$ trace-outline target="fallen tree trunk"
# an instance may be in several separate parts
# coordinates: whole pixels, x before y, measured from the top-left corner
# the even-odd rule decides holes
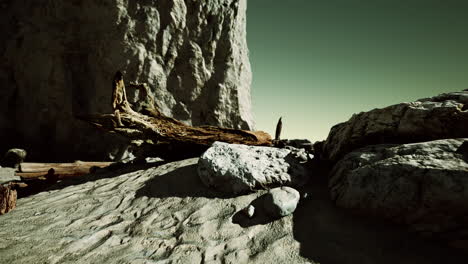
[[[147,108],[141,113],[136,112],[132,110],[126,98],[125,91],[125,86],[123,80],[122,75],[119,71],[115,76],[113,83],[113,92],[112,105],[114,112],[113,114],[101,114],[82,116],[76,117],[88,122],[98,128],[103,129],[108,132],[120,134],[132,140],[135,145],[142,148],[145,156],[152,155],[171,159],[184,158],[198,156],[210,146],[214,141],[219,141],[236,144],[272,146],[272,141],[271,137],[268,133],[261,131],[252,131],[232,129],[212,126],[203,126],[195,127],[187,125],[179,121],[164,115],[158,111],[154,105]],[[147,89],[146,84],[133,84],[142,89]]]
[[[16,175],[21,177],[24,180],[29,180],[43,177],[50,176],[51,172],[51,168],[57,179],[61,179],[77,177],[83,175],[88,174],[92,172],[93,168],[103,168],[108,166],[112,164],[112,162],[94,162],[76,161],[73,163],[29,163],[31,162],[22,163],[22,172],[16,172]]]

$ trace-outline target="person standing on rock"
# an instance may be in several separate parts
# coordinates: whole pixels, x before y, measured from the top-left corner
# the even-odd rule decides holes
[[[275,140],[278,141],[280,140],[282,128],[282,117],[280,117],[277,124],[276,129],[275,136]]]
[[[127,100],[124,81],[123,80],[123,74],[119,71],[117,71],[116,75],[115,73],[114,79],[112,85],[113,92],[112,95],[112,107],[115,117],[116,117],[117,125],[118,126],[122,127],[123,125],[121,121],[120,114],[120,112],[127,112],[131,111],[131,108]]]

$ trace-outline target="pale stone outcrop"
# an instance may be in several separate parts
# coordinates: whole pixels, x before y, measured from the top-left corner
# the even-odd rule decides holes
[[[126,1],[119,0],[61,1],[2,1],[0,11],[0,28],[4,39],[0,43],[0,110],[1,146],[7,148],[12,141],[26,148],[33,158],[46,155],[54,159],[73,158],[97,158],[123,142],[116,143],[74,118],[78,114],[111,113],[111,82],[116,70],[122,70],[126,81],[146,82],[148,89],[139,90],[128,86],[127,96],[134,109],[138,111],[145,105],[155,104],[164,114],[192,125],[207,124],[240,129],[253,129],[250,96],[251,73],[246,42],[246,0],[225,0],[191,1],[178,0]]]
[[[463,142],[468,142],[468,139],[446,139],[419,143],[396,145],[375,145],[356,150],[348,154],[334,166],[329,183],[332,198],[338,206],[355,210],[365,214],[377,216],[408,225],[423,234],[441,236],[444,240],[468,242],[468,226],[467,222],[468,210],[468,157],[459,151]]]
[[[272,189],[265,195],[264,202],[264,208],[267,213],[271,216],[276,218],[277,217],[283,217],[292,214],[295,210],[300,199],[300,195],[298,191],[290,187],[284,186],[285,187],[280,187]]]
[[[306,162],[301,159],[303,152],[299,151],[293,151],[289,149],[280,149],[272,147],[263,147],[215,142],[200,158],[198,164],[198,173],[202,182],[207,186],[224,192],[236,194],[247,192],[259,188],[266,188],[285,185],[292,186],[300,186],[307,182],[308,176],[304,165]]]
[[[334,126],[331,130],[327,139],[323,144],[320,149],[316,149],[321,158],[335,162],[351,151],[361,147],[377,144],[400,143],[410,143],[449,138],[457,138],[468,137],[468,92],[464,91],[443,94],[430,98],[421,99],[414,102],[397,104],[385,108],[372,110],[353,115],[348,121]]]

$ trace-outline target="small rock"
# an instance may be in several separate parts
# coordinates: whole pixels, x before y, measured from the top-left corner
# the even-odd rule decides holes
[[[9,167],[17,169],[22,172],[21,168],[21,164],[24,160],[27,154],[27,152],[23,149],[14,148],[7,151],[2,162],[2,166]]]
[[[308,160],[308,156],[306,152],[304,151],[300,151],[295,153],[296,154],[296,158],[300,160],[300,163],[306,163]],[[303,150],[302,148],[301,150]]]
[[[310,195],[306,192],[305,191],[302,195],[302,199],[307,199],[309,196]]]
[[[286,216],[292,214],[295,210],[300,199],[300,195],[298,191],[290,187],[282,186],[284,187],[280,187],[272,189],[266,194],[264,202],[264,209],[270,216],[275,217],[281,217]]]
[[[146,163],[152,163],[163,162],[164,160],[158,157],[146,157],[145,159]]]
[[[290,139],[292,140],[288,140],[288,145],[292,146],[296,148],[301,149],[301,148],[306,150],[307,152],[311,152],[313,149],[313,145],[311,141],[306,139]]]
[[[252,205],[251,205],[247,206],[247,207],[243,209],[244,214],[250,218],[252,218],[255,212],[255,207]]]

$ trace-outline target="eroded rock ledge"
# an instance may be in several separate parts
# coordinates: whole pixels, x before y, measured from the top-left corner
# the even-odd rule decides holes
[[[414,102],[398,104],[353,115],[349,121],[335,125],[331,130],[328,137],[319,151],[323,160],[327,160],[333,163],[336,162],[346,154],[361,147],[377,144],[402,143],[410,143],[441,139],[468,137],[468,91],[442,94],[431,98],[421,99]]]
[[[467,139],[453,139],[439,140],[420,143],[397,145],[374,145],[351,152],[338,162],[333,169],[329,183],[332,199],[338,206],[355,210],[366,214],[389,219],[399,223],[408,225],[413,229],[426,235],[437,236],[450,241],[468,241],[468,226],[466,222],[468,215],[468,165],[468,159],[457,151],[464,141],[468,143]]]
[[[409,103],[403,103],[354,115],[350,120],[333,127],[326,141],[313,145],[322,162],[331,167],[329,186],[332,200],[339,206],[369,216],[375,216],[406,225],[421,234],[439,239],[455,247],[468,249],[468,164],[467,148],[468,144],[468,91],[443,94]]]

